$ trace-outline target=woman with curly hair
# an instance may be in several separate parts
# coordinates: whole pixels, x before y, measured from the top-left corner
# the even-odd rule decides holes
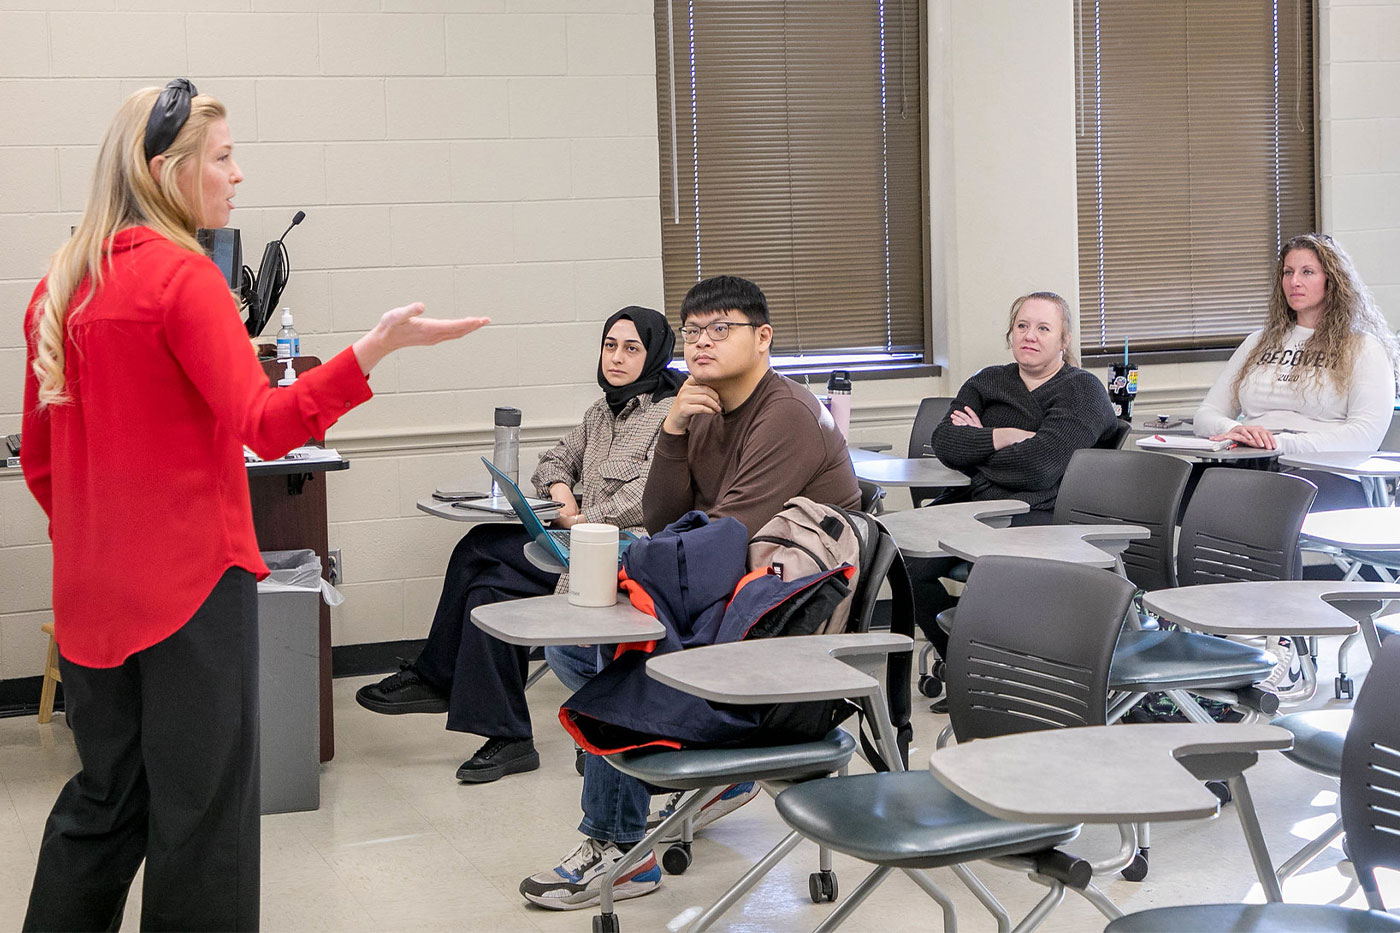
[[[1279,251],[1266,326],[1245,338],[1195,414],[1194,430],[1197,435],[1287,453],[1335,450],[1377,450],[1390,424],[1395,402],[1397,345],[1395,339],[1346,252],[1328,236],[1310,232],[1288,240]]]

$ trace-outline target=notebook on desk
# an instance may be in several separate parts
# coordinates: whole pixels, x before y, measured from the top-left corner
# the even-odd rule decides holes
[[[545,549],[567,568],[569,561],[569,530],[546,528],[515,482],[483,456],[482,461],[496,483],[502,496],[506,498],[522,525],[537,545]],[[618,556],[620,560],[622,554],[636,537],[629,532],[620,529]]]
[[[1194,436],[1172,435],[1153,435],[1137,439],[1136,444],[1139,448],[1196,451],[1219,451],[1236,447],[1236,442],[1232,440],[1215,440]]]

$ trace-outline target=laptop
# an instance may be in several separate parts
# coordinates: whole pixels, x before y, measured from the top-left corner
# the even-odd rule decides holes
[[[502,496],[506,498],[522,525],[537,545],[549,552],[567,568],[569,561],[569,531],[565,529],[550,529],[545,526],[515,482],[483,456],[482,461],[497,485]],[[619,561],[623,552],[637,537],[625,530],[619,530]]]

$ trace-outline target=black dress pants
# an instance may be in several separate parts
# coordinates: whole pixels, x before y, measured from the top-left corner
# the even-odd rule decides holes
[[[441,596],[425,647],[413,667],[431,685],[449,695],[448,730],[499,738],[532,738],[532,730],[524,687],[527,676],[529,648],[507,644],[485,633],[470,621],[471,610],[480,605],[553,593],[560,575],[536,569],[524,556],[523,547],[530,539],[521,526],[513,523],[479,524],[459,541],[449,561]]]
[[[25,930],[118,930],[132,878],[145,859],[141,927],[148,930],[256,930],[259,923],[258,641],[255,579],[246,569],[229,568],[188,622],[168,638],[135,654],[116,668],[89,668],[60,659],[68,722],[83,768],[62,789],[46,824],[24,926]]]

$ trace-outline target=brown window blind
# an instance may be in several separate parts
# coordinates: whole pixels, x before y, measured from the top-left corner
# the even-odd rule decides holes
[[[1086,353],[1121,350],[1124,340],[1143,350],[1231,346],[1264,321],[1275,254],[1283,239],[1315,229],[1313,13],[1311,0],[1076,0],[1078,218],[1082,347]]]
[[[758,2],[741,0],[656,0],[656,12],[663,252],[666,305],[674,319],[685,291],[702,277],[735,274],[757,281],[769,300],[775,334],[774,356],[921,360],[925,350],[925,241],[920,0],[841,2]]]

